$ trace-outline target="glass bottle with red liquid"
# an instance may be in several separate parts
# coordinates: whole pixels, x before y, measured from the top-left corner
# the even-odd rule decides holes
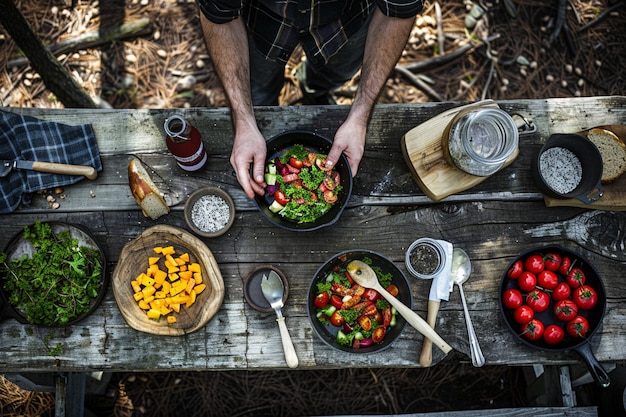
[[[179,167],[186,171],[196,171],[204,167],[208,159],[206,151],[199,132],[194,126],[190,124],[180,115],[172,115],[165,120],[164,127],[166,134],[166,144],[168,149],[174,157]]]

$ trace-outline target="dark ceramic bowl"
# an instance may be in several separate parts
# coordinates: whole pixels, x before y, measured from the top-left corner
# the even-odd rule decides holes
[[[200,188],[192,193],[187,200],[184,207],[184,214],[185,220],[189,228],[196,234],[202,237],[211,238],[219,237],[228,231],[234,222],[235,216],[235,205],[233,200],[227,191],[211,186],[208,186]],[[226,203],[227,207],[222,207],[225,212],[212,211],[206,207],[202,207],[204,197],[211,198],[218,198],[222,200]],[[226,211],[228,212],[227,219],[225,218]],[[196,224],[196,220],[203,224]]]
[[[384,274],[392,274],[392,283],[398,287],[399,292],[396,298],[411,309],[413,302],[410,285],[402,272],[392,261],[373,251],[356,249],[342,252],[332,257],[317,270],[310,285],[307,300],[307,312],[313,328],[318,337],[326,344],[338,350],[351,353],[368,353],[377,352],[387,348],[398,338],[406,325],[406,321],[400,314],[396,314],[397,324],[393,327],[389,327],[381,343],[374,343],[367,347],[354,348],[350,346],[343,345],[337,342],[337,334],[341,329],[331,324],[323,324],[317,317],[318,310],[315,306],[314,302],[318,293],[317,284],[326,280],[331,272],[344,268],[353,260],[365,261],[368,257],[372,262],[370,266],[379,268],[380,272]]]
[[[272,212],[269,208],[274,198],[268,195],[255,197],[255,202],[262,215],[275,225],[286,230],[297,231],[311,231],[334,224],[338,220],[350,197],[353,183],[352,174],[346,156],[342,155],[334,168],[340,175],[340,182],[342,189],[338,195],[339,199],[328,212],[314,222],[302,223],[286,218],[277,213]],[[332,145],[332,141],[324,136],[308,131],[287,131],[271,138],[267,143],[267,161],[272,161],[294,145],[299,144],[312,151],[321,154],[328,154]]]
[[[568,199],[572,198],[580,200],[587,204],[592,203],[600,199],[603,194],[603,190],[601,184],[601,180],[603,168],[601,155],[596,146],[589,140],[581,135],[573,134],[553,134],[546,142],[537,155],[531,162],[531,171],[534,181],[544,194],[555,198],[564,199]],[[550,176],[541,170],[541,161],[542,155],[552,148],[563,148],[574,154],[580,162],[582,170],[582,175],[577,185],[570,191],[566,192],[562,192],[549,185],[551,181],[555,181],[554,176]]]

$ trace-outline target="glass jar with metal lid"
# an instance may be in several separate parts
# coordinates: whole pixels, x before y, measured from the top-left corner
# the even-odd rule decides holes
[[[511,116],[503,110],[496,108],[480,108],[456,116],[449,125],[449,131],[447,137],[447,155],[452,163],[457,167],[467,173],[478,176],[488,176],[498,171],[517,149],[519,140],[519,133],[517,125]]]

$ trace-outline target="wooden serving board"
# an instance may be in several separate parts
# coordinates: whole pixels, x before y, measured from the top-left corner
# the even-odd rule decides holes
[[[550,207],[561,206],[568,206],[611,211],[626,211],[626,174],[623,174],[613,182],[609,183],[603,183],[602,186],[604,193],[602,197],[597,201],[588,205],[577,199],[559,199],[544,195],[544,199],[546,206]],[[626,125],[606,125],[597,127],[611,131],[617,135],[622,141],[626,141]],[[586,137],[590,129],[576,133]]]
[[[449,125],[458,114],[483,107],[500,108],[492,99],[449,109],[410,130],[403,136],[401,144],[405,160],[410,169],[415,180],[422,191],[434,201],[438,201],[450,195],[469,189],[483,182],[487,177],[471,175],[461,170],[447,160],[445,147],[447,142],[444,138]],[[518,155],[520,149],[516,149],[506,162],[501,169],[511,164]]]
[[[120,254],[117,265],[113,273],[111,283],[115,299],[122,315],[129,326],[136,330],[157,335],[178,336],[194,332],[205,326],[221,307],[223,301],[225,290],[223,279],[217,263],[211,251],[199,238],[184,230],[176,227],[165,225],[158,225],[147,229],[136,238],[125,245]],[[173,245],[177,254],[188,253],[190,257],[190,262],[198,262],[201,266],[203,281],[207,286],[203,292],[198,295],[195,303],[188,307],[181,305],[181,313],[174,313],[177,319],[175,323],[169,324],[163,316],[157,321],[148,318],[146,312],[139,307],[133,296],[134,292],[131,283],[140,273],[145,271],[148,266],[148,257],[157,256],[152,249],[157,246],[165,247]]]

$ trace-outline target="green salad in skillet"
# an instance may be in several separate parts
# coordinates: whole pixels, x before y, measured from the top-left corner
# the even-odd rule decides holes
[[[98,297],[104,282],[103,276],[104,272],[103,256],[99,249],[81,244],[78,239],[72,237],[69,229],[55,231],[50,224],[37,221],[34,225],[25,227],[19,242],[27,248],[23,253],[0,253],[0,273],[3,277],[2,290],[8,303],[32,324],[52,326],[62,326],[89,312]]]
[[[326,156],[305,148],[302,144],[296,144],[270,159],[265,167],[266,196],[271,202],[269,210],[283,217],[299,223],[309,223],[314,222],[328,212],[334,204],[338,202],[338,193],[342,190],[340,174],[337,170],[325,168]]]

